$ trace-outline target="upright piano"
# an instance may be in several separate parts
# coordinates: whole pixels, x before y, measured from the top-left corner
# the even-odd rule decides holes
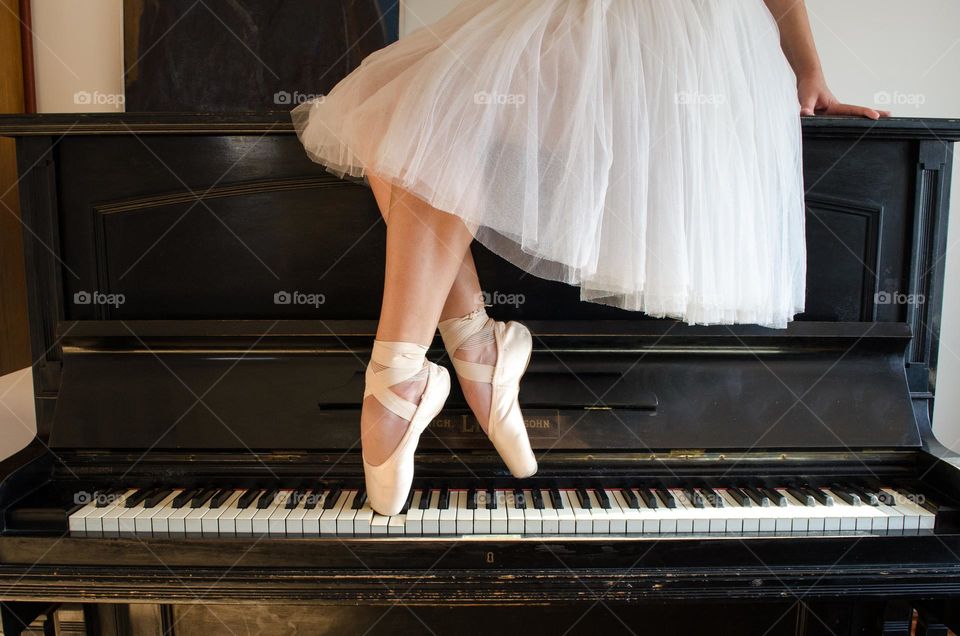
[[[960,459],[932,436],[953,141],[960,139],[960,120],[808,118],[803,121],[809,265],[807,311],[784,331],[748,326],[690,326],[578,301],[577,289],[524,274],[479,247],[474,252],[491,315],[524,321],[534,333],[534,353],[520,396],[540,467],[535,477],[518,482],[506,471],[456,390],[419,445],[414,489],[402,513],[389,518],[372,513],[363,490],[358,423],[364,370],[375,331],[383,277],[384,225],[363,182],[336,179],[306,158],[284,112],[230,115],[154,114],[0,116],[0,134],[17,140],[38,429],[32,444],[0,463],[0,589],[4,634],[14,635],[66,605],[82,605],[86,633],[230,633],[256,625],[266,633],[291,633],[299,620],[305,633],[608,633],[903,634],[960,631]],[[445,357],[438,338],[429,356]]]

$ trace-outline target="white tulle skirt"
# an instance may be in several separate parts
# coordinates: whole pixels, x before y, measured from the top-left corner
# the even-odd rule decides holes
[[[795,77],[780,49],[778,27],[761,0],[465,0],[449,16],[369,56],[327,95],[299,105],[291,112],[295,127],[309,157],[339,176],[373,173],[418,196],[436,208],[462,217],[482,244],[531,274],[580,286],[582,299],[698,324],[746,322],[781,328],[804,307],[805,275],[804,213],[799,112]]]

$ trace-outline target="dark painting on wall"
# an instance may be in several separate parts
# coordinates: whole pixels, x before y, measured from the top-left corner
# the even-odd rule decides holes
[[[314,94],[325,94],[368,55],[398,39],[399,10],[398,0],[124,0],[124,26],[126,81],[126,108],[127,112],[164,111],[225,112],[236,111],[285,110]]]

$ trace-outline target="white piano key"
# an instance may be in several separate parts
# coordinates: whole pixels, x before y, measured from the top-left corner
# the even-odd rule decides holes
[[[86,524],[85,519],[88,515],[95,514],[97,510],[95,497],[81,508],[73,513],[68,518],[68,529],[72,535],[82,535],[86,534]]]
[[[506,491],[500,490],[495,490],[494,493],[496,507],[491,510],[490,525],[490,530],[491,534],[507,534],[509,531]]]
[[[371,536],[384,536],[388,534],[388,528],[390,517],[376,513],[374,513],[371,522]]]
[[[342,490],[337,497],[336,501],[331,508],[324,510],[320,516],[319,521],[319,533],[324,536],[329,535],[334,537],[337,533],[337,521],[347,501],[352,498],[352,491]]]
[[[447,507],[440,510],[439,519],[439,530],[441,535],[452,535],[457,533],[457,508],[456,503],[458,499],[457,494],[458,490],[449,490],[447,500]]]
[[[608,511],[602,508],[599,499],[591,487],[587,492],[591,507],[589,511],[592,521],[592,534],[610,534],[610,523]]]
[[[559,519],[557,511],[554,507],[549,492],[545,490],[540,490],[543,498],[544,507],[541,511],[542,531],[545,534],[555,534],[559,533]]]
[[[303,536],[310,537],[315,537],[320,535],[320,519],[324,511],[323,506],[329,492],[329,490],[324,490],[318,495],[312,493],[308,495],[310,507],[306,507],[308,502],[304,502],[305,512],[302,520]]]
[[[286,507],[295,493],[294,489],[284,489],[279,492],[277,496],[277,501],[270,516],[267,519],[267,532],[269,536],[276,537],[286,537],[286,520],[290,513],[290,509]]]
[[[285,527],[284,532],[287,537],[299,537],[304,536],[304,527],[303,520],[307,512],[305,504],[310,491],[302,492],[294,508],[288,510],[284,523]]]
[[[627,507],[625,503],[622,506],[618,489],[605,489],[606,494],[610,502],[611,507],[607,510],[609,521],[609,530],[611,534],[622,534],[626,532],[626,514],[623,509]]]
[[[524,512],[524,533],[534,535],[543,533],[542,526],[542,517],[541,510],[536,508],[534,504],[533,494],[532,490],[527,489],[523,491],[526,505]]]
[[[510,534],[522,534],[524,530],[524,511],[518,507],[518,498],[516,494],[513,490],[505,491],[505,495],[507,520],[507,532]]]
[[[423,535],[431,536],[440,534],[440,511],[438,507],[439,493],[438,489],[432,489],[430,493],[430,504],[423,512],[422,521],[423,531]]]
[[[580,500],[576,491],[571,489],[566,491],[569,504],[575,520],[575,534],[593,535],[593,518],[590,510],[585,508],[580,504]]]
[[[489,495],[487,490],[477,490],[477,506],[474,512],[474,534],[489,534],[491,531],[491,512],[487,506],[489,499]]]
[[[352,536],[354,532],[354,521],[358,509],[353,509],[353,503],[358,492],[353,490],[346,491],[347,498],[339,514],[336,519],[336,534],[339,536]]]
[[[252,519],[252,532],[254,536],[268,536],[270,531],[270,518],[278,508],[282,508],[288,495],[282,490],[277,492],[272,502],[264,508],[258,510],[254,515]]]
[[[406,513],[401,512],[396,515],[394,515],[389,518],[387,531],[389,535],[405,535],[405,521]]]
[[[409,536],[419,536],[423,534],[423,525],[422,527],[423,511],[419,508],[424,494],[422,490],[415,490],[413,498],[405,520],[405,534]],[[369,534],[369,523],[366,530]]]
[[[225,505],[224,510],[217,519],[217,534],[221,537],[228,537],[237,536],[237,518],[245,509],[239,507],[239,500],[246,494],[247,489],[237,489],[236,498],[233,498]]]
[[[126,511],[125,504],[126,499],[135,493],[137,489],[128,489],[104,508],[103,514],[99,516],[98,522],[103,536],[115,537],[119,535],[119,517]]]
[[[357,510],[353,520],[353,532],[354,536],[369,536],[371,533],[371,524],[375,513],[370,506],[369,498],[364,503],[361,508]]]
[[[563,507],[557,510],[558,522],[558,532],[561,534],[576,534],[576,518],[573,512],[572,506],[570,502],[570,491],[563,489],[558,490]]]
[[[456,533],[462,535],[470,535],[474,534],[474,510],[469,507],[469,493],[465,490],[457,492],[456,527]]]

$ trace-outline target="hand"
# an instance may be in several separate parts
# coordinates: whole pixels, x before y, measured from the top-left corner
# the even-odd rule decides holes
[[[876,120],[882,117],[890,117],[892,113],[867,107],[841,103],[833,94],[828,87],[822,74],[818,73],[811,76],[798,78],[798,96],[801,109],[800,114],[804,116],[821,115],[843,115],[864,117]]]

